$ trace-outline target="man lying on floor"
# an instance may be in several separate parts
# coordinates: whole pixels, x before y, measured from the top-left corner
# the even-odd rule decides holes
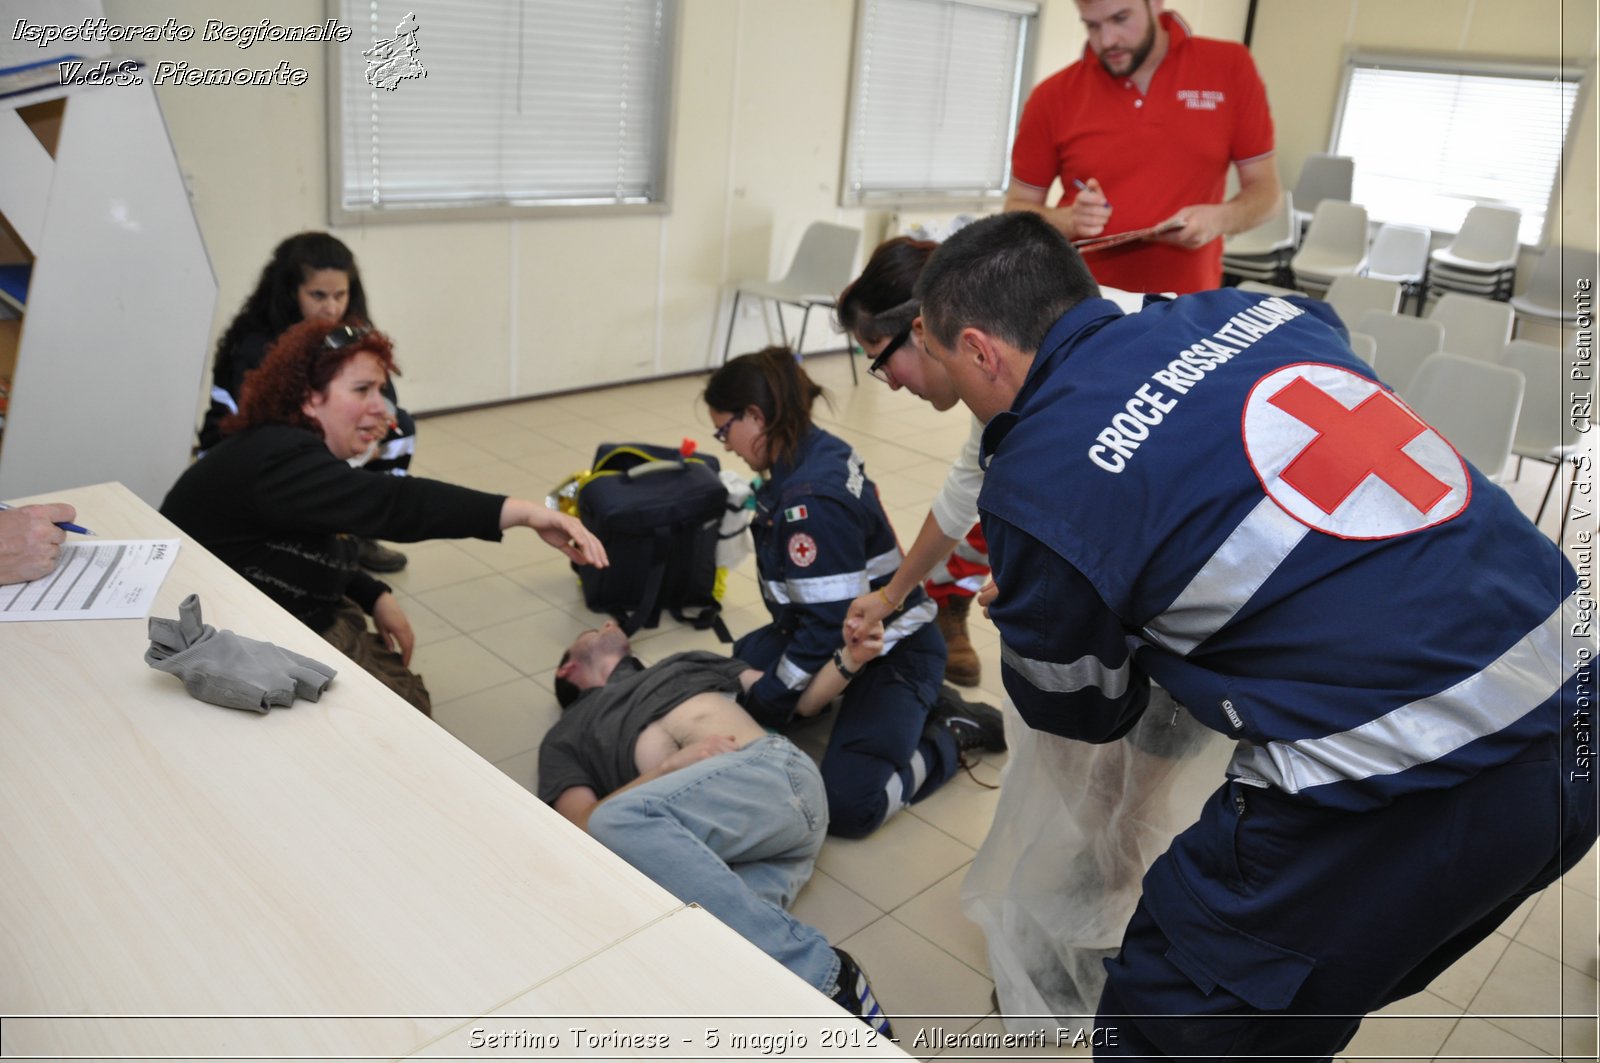
[[[785,737],[766,732],[734,699],[764,674],[738,660],[700,651],[675,654],[648,668],[632,656],[628,637],[611,622],[579,635],[563,657],[556,676],[556,695],[565,711],[540,744],[538,796],[633,866],[686,903],[698,903],[801,978],[888,1037],[891,1029],[858,965],[844,951],[831,947],[821,932],[795,919],[786,909],[809,878],[827,829],[827,805],[821,775],[814,761]],[[849,650],[852,672],[882,651],[881,625],[874,641]]]

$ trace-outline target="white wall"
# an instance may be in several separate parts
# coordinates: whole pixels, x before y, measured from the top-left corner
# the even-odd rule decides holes
[[[720,354],[730,280],[781,274],[809,222],[826,219],[862,227],[869,247],[888,223],[886,214],[838,207],[855,5],[853,0],[682,0],[669,214],[546,218],[511,221],[352,226],[337,230],[359,256],[375,319],[396,338],[406,406],[425,411],[699,368]],[[244,53],[224,42],[123,48],[151,62],[177,58],[201,65],[269,66],[283,58],[312,72],[304,88],[166,88],[158,89],[219,280],[218,330],[241,303],[275,242],[294,230],[327,227],[326,73],[322,46],[261,43]],[[1281,168],[1291,181],[1305,152],[1324,149],[1345,41],[1553,55],[1565,48],[1593,56],[1593,6],[1572,0],[1532,0],[1514,5],[1470,0],[1261,0],[1254,47],[1277,119]],[[236,22],[314,23],[327,17],[321,0],[239,0],[223,7],[194,0],[104,0],[113,22],[151,23],[169,17],[197,27],[213,16]],[[1039,80],[1080,56],[1084,38],[1072,0],[1043,0],[1034,72]],[[1589,129],[1574,155],[1563,215],[1592,231],[1594,218],[1593,98],[1583,115]],[[1199,34],[1242,39],[1247,0],[1173,0]],[[742,314],[734,350],[750,349],[768,341],[759,316]],[[839,343],[814,313],[808,349]],[[1554,12],[1567,6],[1566,37]],[[1587,17],[1588,33],[1570,25]]]

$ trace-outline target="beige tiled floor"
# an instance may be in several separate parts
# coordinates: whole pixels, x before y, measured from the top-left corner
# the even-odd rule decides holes
[[[830,839],[794,910],[860,959],[906,1044],[919,1027],[999,1033],[982,933],[960,913],[959,886],[996,808],[1002,757],[993,757],[863,841]],[[436,722],[520,783],[533,788],[538,742],[558,711],[551,693],[552,668],[572,636],[602,619],[584,609],[576,578],[562,559],[527,533],[514,533],[502,544],[438,541],[406,547],[411,565],[391,580],[409,612],[419,641],[414,663],[433,691]],[[1366,1023],[1344,1059],[1596,1058],[1596,863],[1594,853],[1559,886],[1534,899],[1424,993],[1400,1002]],[[703,376],[647,383],[422,420],[415,472],[501,492],[541,498],[560,480],[587,465],[597,444],[639,440],[670,444],[691,436],[741,472],[740,462],[713,443],[698,395]],[[853,387],[844,357],[810,358],[807,368],[832,391],[833,407],[819,406],[819,419],[859,449],[904,543],[914,536],[966,432],[960,411],[943,414],[869,379]],[[736,635],[765,619],[750,561],[730,577],[725,607]],[[668,623],[634,640],[647,661],[687,648],[718,648],[713,637]],[[983,697],[999,701],[998,635],[985,619],[974,617],[974,638],[984,662]],[[1521,482],[1508,485],[1528,513],[1536,507],[1546,471],[1531,465]],[[820,750],[821,730],[795,736],[808,749]]]

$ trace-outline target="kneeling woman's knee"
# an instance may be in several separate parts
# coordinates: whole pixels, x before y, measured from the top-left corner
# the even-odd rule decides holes
[[[864,791],[857,787],[840,790],[835,788],[831,780],[827,780],[828,834],[847,838],[859,838],[870,834],[882,824],[887,814],[887,796],[881,788],[875,792]]]

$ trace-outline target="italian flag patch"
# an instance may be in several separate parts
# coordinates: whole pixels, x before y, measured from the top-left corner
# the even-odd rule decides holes
[[[808,515],[806,506],[801,505],[785,509],[784,516],[786,522],[794,522],[806,520]]]

